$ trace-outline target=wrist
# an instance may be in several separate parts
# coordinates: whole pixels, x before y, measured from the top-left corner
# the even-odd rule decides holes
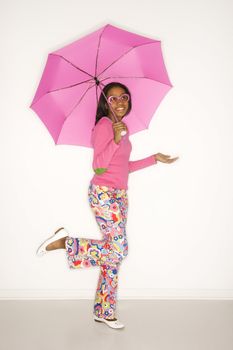
[[[114,139],[115,142],[118,146],[121,140],[118,140]]]

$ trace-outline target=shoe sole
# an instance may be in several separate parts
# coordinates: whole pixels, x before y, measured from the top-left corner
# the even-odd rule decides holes
[[[111,324],[103,320],[99,320],[95,318],[94,317],[94,321],[101,323],[103,323],[110,327],[110,328],[117,329],[121,329],[125,327],[124,325],[118,327],[114,327],[110,325]],[[110,322],[112,322],[111,320]]]
[[[49,251],[46,250],[46,246],[53,242],[66,236],[69,236],[69,234],[65,228],[63,227],[61,228],[60,228],[50,237],[43,242],[39,247],[36,252],[36,255],[40,257],[45,255],[45,254],[49,252]],[[60,231],[65,231],[62,233],[57,233]]]

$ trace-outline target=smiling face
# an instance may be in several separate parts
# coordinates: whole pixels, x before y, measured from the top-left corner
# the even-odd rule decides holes
[[[127,112],[129,107],[129,101],[121,100],[118,99],[117,101],[113,101],[111,104],[111,107],[116,115],[120,122]],[[118,97],[126,93],[126,92],[123,88],[119,87],[112,87],[108,92],[106,95],[107,99],[110,96],[118,96]],[[115,121],[115,119],[113,114],[107,102],[105,104],[108,110],[108,116],[114,123]]]

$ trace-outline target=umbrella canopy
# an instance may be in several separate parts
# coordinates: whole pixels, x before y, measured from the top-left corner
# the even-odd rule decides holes
[[[149,127],[150,122],[162,99],[172,87],[164,62],[161,47],[161,41],[152,39],[124,30],[112,25],[108,24],[103,27],[55,51],[48,54],[47,61],[35,95],[30,106],[36,113],[45,125],[52,137],[56,145],[61,144],[78,145],[92,148],[91,139],[91,133],[95,124],[98,101],[103,88],[111,82],[119,82],[127,86],[131,94],[132,110],[123,119],[128,128],[129,134],[133,134]]]

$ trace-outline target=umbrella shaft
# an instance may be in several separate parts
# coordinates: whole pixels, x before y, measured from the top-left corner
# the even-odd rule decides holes
[[[97,85],[100,87],[100,88],[106,100],[106,101],[110,108],[115,118],[115,122],[118,122],[118,119],[115,113],[112,108],[111,104],[109,104],[106,96],[104,92],[100,86],[101,83]]]

